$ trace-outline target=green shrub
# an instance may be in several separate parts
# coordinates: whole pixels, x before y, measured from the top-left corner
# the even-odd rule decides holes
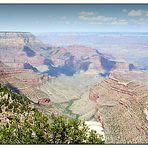
[[[3,90],[9,94],[8,100],[2,100],[0,97],[0,104],[3,104],[3,101],[8,105],[6,110],[12,111],[13,115],[12,117],[11,115],[11,120],[9,120],[9,122],[2,126],[0,126],[0,144],[86,144],[103,144],[104,142],[100,136],[94,131],[89,131],[88,127],[84,124],[84,122],[74,119],[70,119],[62,116],[56,116],[52,115],[49,120],[53,119],[51,123],[49,123],[48,117],[47,117],[36,109],[30,106],[30,102],[26,97],[15,94],[7,89],[8,88],[2,87],[0,84],[0,91],[3,92]],[[29,114],[24,118],[26,119],[20,119],[20,115],[22,115],[25,113]],[[11,97],[13,101],[12,103],[9,102]],[[4,112],[3,111],[0,107],[0,113]],[[21,101],[19,100],[22,99]]]

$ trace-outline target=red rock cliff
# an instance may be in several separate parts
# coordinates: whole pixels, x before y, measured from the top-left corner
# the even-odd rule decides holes
[[[109,78],[105,80],[100,84],[95,86],[90,92],[90,99],[96,101],[97,105],[98,113],[98,117],[101,121],[103,125],[106,139],[106,143],[119,143],[123,144],[130,143],[148,143],[148,122],[146,118],[146,114],[144,114],[144,110],[148,109],[148,106],[146,105],[148,101],[148,86],[144,85],[141,85],[145,83],[140,83],[140,81],[136,80],[136,76],[138,79],[138,73],[132,73],[128,75],[132,75],[134,74],[135,78],[135,82],[133,79],[131,82],[127,73],[127,80],[125,75],[124,74],[124,79],[122,79],[122,75],[117,75],[119,74],[114,75],[112,74]],[[147,78],[146,76],[145,79]]]

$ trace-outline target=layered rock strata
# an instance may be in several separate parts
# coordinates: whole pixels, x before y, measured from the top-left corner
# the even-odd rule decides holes
[[[98,119],[101,122],[104,129],[105,135],[105,140],[107,144],[123,144],[132,143],[132,144],[136,143],[140,144],[144,143],[148,143],[148,122],[147,118],[148,100],[148,87],[146,83],[142,82],[142,80],[137,78],[142,78],[138,76],[139,74],[145,76],[145,81],[147,81],[147,78],[148,74],[144,73],[131,72],[130,74],[124,74],[123,77],[120,73],[113,74],[107,79],[102,82],[101,84],[97,85],[92,89],[90,91],[90,99],[96,101],[97,105]],[[130,78],[133,74],[135,78]]]

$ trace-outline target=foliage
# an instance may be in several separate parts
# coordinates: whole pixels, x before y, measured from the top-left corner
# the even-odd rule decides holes
[[[86,144],[84,143],[91,144],[103,144],[104,142],[100,136],[94,131],[89,131],[88,127],[84,124],[84,122],[76,120],[77,119],[69,119],[65,117],[52,115],[50,118],[52,121],[50,124],[49,119],[48,117],[47,117],[36,109],[30,106],[30,102],[26,97],[19,95],[16,94],[12,92],[5,87],[0,86],[0,103],[2,107],[1,108],[0,112],[6,113],[6,104],[8,109],[7,113],[13,113],[13,117],[12,115],[11,118],[8,116],[6,117],[10,120],[4,124],[0,126],[0,144]],[[3,98],[8,93],[7,98]]]

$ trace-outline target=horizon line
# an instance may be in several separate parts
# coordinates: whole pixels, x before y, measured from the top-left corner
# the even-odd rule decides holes
[[[141,32],[143,31],[136,32],[138,31],[133,32],[135,31],[122,31],[120,32],[121,31],[114,32],[116,31],[110,32],[112,31],[95,31],[97,32],[91,31],[93,32],[87,31],[89,32],[85,31],[81,31],[83,32],[77,31],[79,32],[75,31],[48,31],[50,32],[46,31],[47,32],[43,31],[0,31],[0,33],[12,33],[10,32],[14,33],[12,32],[17,33],[148,33],[148,32],[143,32],[145,31]]]

